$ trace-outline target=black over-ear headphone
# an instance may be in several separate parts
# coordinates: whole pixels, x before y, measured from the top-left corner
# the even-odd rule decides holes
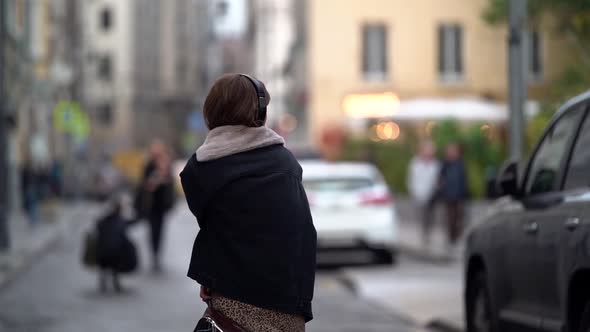
[[[245,74],[238,74],[241,76],[245,77],[251,82],[255,89],[257,94],[258,102],[258,111],[257,120],[264,122],[266,118],[267,106],[265,90],[259,80],[249,75]]]

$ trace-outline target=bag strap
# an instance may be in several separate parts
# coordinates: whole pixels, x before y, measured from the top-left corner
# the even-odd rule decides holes
[[[207,318],[214,322],[217,327],[222,332],[249,332],[243,328],[237,323],[228,317],[216,310],[210,305],[209,305],[204,314],[203,318],[207,319]]]

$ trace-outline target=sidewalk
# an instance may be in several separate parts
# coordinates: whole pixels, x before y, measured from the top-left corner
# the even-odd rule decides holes
[[[435,215],[436,220],[433,223],[432,233],[429,245],[425,246],[422,240],[422,234],[421,225],[414,206],[411,201],[406,198],[398,198],[396,201],[396,207],[399,221],[398,226],[398,246],[401,253],[406,256],[422,261],[434,263],[447,263],[462,259],[464,244],[462,240],[459,242],[457,247],[450,251],[447,246],[447,239],[442,206],[438,206]],[[486,201],[476,201],[470,203],[466,206],[465,229],[478,220],[490,207],[491,203]]]
[[[93,203],[85,202],[79,202],[75,203],[67,202],[53,202],[44,206],[42,221],[33,228],[22,214],[14,214],[9,217],[10,249],[6,252],[0,252],[0,288],[3,287],[20,272],[27,268],[32,262],[61,238],[71,234],[71,227],[83,224],[77,221],[77,219],[91,212],[98,210],[98,205]]]
[[[401,261],[398,266],[392,268],[348,269],[342,271],[342,277],[346,283],[350,285],[353,291],[359,298],[373,303],[407,319],[416,325],[425,329],[435,327],[439,330],[450,331],[463,331],[463,300],[462,264],[458,262],[447,265],[432,265],[418,264],[411,262]]]
[[[416,326],[414,322],[401,315],[396,312],[392,312],[389,308],[379,305],[373,301],[358,298],[348,290],[340,283],[328,274],[319,273],[316,278],[316,287],[314,297],[314,320],[309,323],[305,330],[316,332],[351,331],[397,332],[406,331],[412,331],[417,332],[426,330]]]
[[[79,332],[103,332],[108,331],[145,332],[191,331],[206,307],[199,297],[199,285],[185,275],[198,227],[186,204],[179,204],[170,214],[167,224],[167,240],[163,252],[164,274],[153,274],[149,268],[149,245],[147,239],[150,230],[145,223],[138,224],[129,231],[129,236],[136,243],[141,263],[146,261],[135,274],[127,276],[121,281],[127,291],[120,295],[99,293],[96,287],[96,272],[79,265],[80,239],[85,227],[71,227],[67,237],[63,237],[57,247],[22,273],[0,292],[0,332],[40,331]],[[358,331],[385,332],[414,332],[425,331],[386,308],[369,301],[358,298],[340,283],[338,272],[331,270],[317,272],[313,305],[314,318],[305,329],[310,332],[335,332]]]
[[[399,220],[398,229],[398,246],[401,256],[400,263],[392,268],[349,269],[343,271],[342,277],[358,296],[402,315],[419,326],[444,331],[464,331],[463,306],[463,254],[464,244],[462,240],[451,252],[448,248],[441,208],[438,209],[429,246],[425,246],[422,242],[421,226],[416,217],[416,211],[410,201],[402,198],[396,201]],[[466,227],[480,219],[489,210],[490,202],[471,202],[466,209]]]

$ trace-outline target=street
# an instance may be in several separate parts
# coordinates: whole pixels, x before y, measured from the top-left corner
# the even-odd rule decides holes
[[[95,273],[82,267],[80,263],[80,247],[83,232],[97,213],[79,219],[71,231],[29,269],[17,278],[0,290],[0,331],[11,332],[69,332],[86,331],[90,332],[121,331],[191,331],[205,307],[199,298],[197,284],[185,276],[197,225],[192,216],[184,204],[179,204],[170,217],[167,230],[164,273],[157,276],[150,272],[146,244],[146,228],[139,224],[130,232],[141,250],[142,266],[138,273],[122,279],[126,291],[121,295],[99,293],[97,289],[97,277]],[[341,282],[341,271],[318,272],[314,305],[315,318],[308,326],[307,331],[421,331],[406,319],[379,305],[357,298]]]

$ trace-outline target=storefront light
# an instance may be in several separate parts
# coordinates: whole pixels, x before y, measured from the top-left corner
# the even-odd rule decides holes
[[[399,108],[400,101],[398,96],[391,92],[384,92],[386,93],[372,94],[352,94],[345,97],[342,103],[343,111],[349,116],[353,118],[380,118],[393,116]]]
[[[377,137],[382,140],[395,140],[399,137],[401,132],[400,128],[398,124],[394,122],[389,121],[387,122],[382,122],[376,125],[375,130]]]

